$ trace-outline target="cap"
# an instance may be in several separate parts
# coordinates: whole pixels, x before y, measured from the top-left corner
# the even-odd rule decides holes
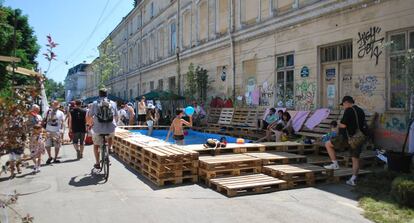
[[[99,91],[102,92],[107,92],[107,88],[103,87],[104,88],[100,88]]]
[[[340,105],[343,105],[344,102],[348,102],[354,104],[355,103],[354,99],[350,96],[344,96]]]

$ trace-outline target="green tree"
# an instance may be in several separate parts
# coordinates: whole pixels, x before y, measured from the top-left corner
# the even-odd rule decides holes
[[[14,36],[14,25],[16,20],[16,49],[15,56],[21,59],[21,62],[17,63],[16,66],[32,69],[37,68],[37,64],[35,60],[40,48],[37,43],[37,39],[32,28],[30,26],[28,22],[28,17],[22,14],[22,11],[18,9],[14,10],[11,8],[2,6],[0,1],[0,54],[4,56],[14,56],[14,46],[13,42]],[[5,91],[9,90],[11,83],[12,77],[17,85],[28,84],[34,79],[19,75],[12,75],[6,71],[6,67],[9,63],[0,62],[0,91]],[[2,92],[1,94],[3,95],[8,93]]]
[[[188,72],[186,74],[186,87],[184,93],[187,98],[191,99],[195,99],[196,95],[197,89],[196,75],[194,65],[195,64],[191,63],[190,64],[188,68]]]
[[[106,39],[99,50],[100,53],[98,58],[96,59],[94,64],[92,66],[93,71],[99,74],[99,88],[104,87],[107,82],[111,77],[115,75],[118,70],[119,72],[119,56],[114,53],[114,47],[111,40],[109,38],[107,41]]]
[[[185,96],[189,99],[193,100],[194,99],[201,101],[205,101],[207,97],[207,90],[209,86],[207,70],[199,66],[198,65],[195,69],[193,64],[191,63],[189,66],[188,70],[189,70],[186,74],[186,83]]]
[[[57,82],[52,79],[46,79],[44,83],[45,90],[47,95],[51,98],[48,99],[54,99],[63,100],[65,95],[64,85],[60,82]]]

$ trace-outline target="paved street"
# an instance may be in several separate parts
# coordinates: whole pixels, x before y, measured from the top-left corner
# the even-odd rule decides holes
[[[20,196],[15,208],[22,213],[29,213],[35,217],[35,221],[44,223],[53,222],[97,222],[101,223],[106,222],[319,222],[370,222],[361,216],[361,209],[357,207],[355,196],[347,185],[327,185],[317,188],[308,188],[284,191],[268,194],[228,198],[210,189],[197,185],[187,185],[158,189],[138,174],[128,169],[118,161],[113,158],[109,182],[101,185],[99,177],[91,176],[90,171],[93,163],[91,147],[86,147],[85,158],[80,161],[73,160],[75,154],[72,146],[64,146],[61,155],[64,163],[43,167],[38,175],[30,175],[30,169],[24,170],[24,175],[12,180],[1,178],[0,187],[0,193],[5,194],[15,190],[24,196]]]

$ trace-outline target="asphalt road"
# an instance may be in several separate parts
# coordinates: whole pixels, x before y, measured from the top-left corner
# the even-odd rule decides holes
[[[24,169],[23,174],[12,180],[8,180],[4,175],[0,175],[0,193],[4,195],[11,193],[16,190],[21,195],[17,203],[12,207],[21,214],[30,213],[34,218],[34,222],[49,223],[77,223],[136,222],[195,222],[199,223],[208,222],[262,222],[313,222],[318,223],[327,222],[331,223],[352,222],[370,222],[361,215],[362,211],[357,205],[356,194],[351,192],[351,187],[341,184],[323,185],[323,186],[290,190],[264,194],[229,198],[210,189],[197,184],[163,188],[157,188],[139,174],[129,169],[113,157],[109,181],[103,185],[101,176],[91,175],[92,166],[94,162],[91,147],[86,148],[84,158],[79,161],[75,160],[76,155],[72,146],[68,145],[61,150],[62,163],[42,167],[41,172],[35,175],[31,175],[31,168]],[[0,211],[0,222],[5,222],[5,211]],[[13,222],[13,213],[8,209],[9,222]]]

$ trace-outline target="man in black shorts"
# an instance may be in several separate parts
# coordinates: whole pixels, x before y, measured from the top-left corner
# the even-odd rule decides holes
[[[70,110],[68,119],[69,129],[69,134],[72,134],[72,142],[77,154],[77,159],[83,158],[84,145],[84,141],[86,133],[86,111],[80,107],[82,103],[80,100],[76,100],[75,103],[74,108]]]
[[[332,162],[332,164],[324,166],[327,169],[339,169],[338,161],[336,160],[336,156],[335,149],[349,149],[352,160],[352,164],[353,174],[351,178],[346,182],[348,185],[355,186],[356,184],[355,182],[358,174],[359,168],[359,158],[361,151],[361,147],[356,149],[351,148],[348,142],[348,135],[352,136],[355,134],[359,123],[360,131],[364,132],[366,124],[365,118],[365,114],[363,110],[354,104],[354,99],[350,96],[345,96],[342,100],[341,106],[345,109],[344,114],[338,126],[339,128],[339,133],[337,137],[333,138],[325,143],[326,149]]]

